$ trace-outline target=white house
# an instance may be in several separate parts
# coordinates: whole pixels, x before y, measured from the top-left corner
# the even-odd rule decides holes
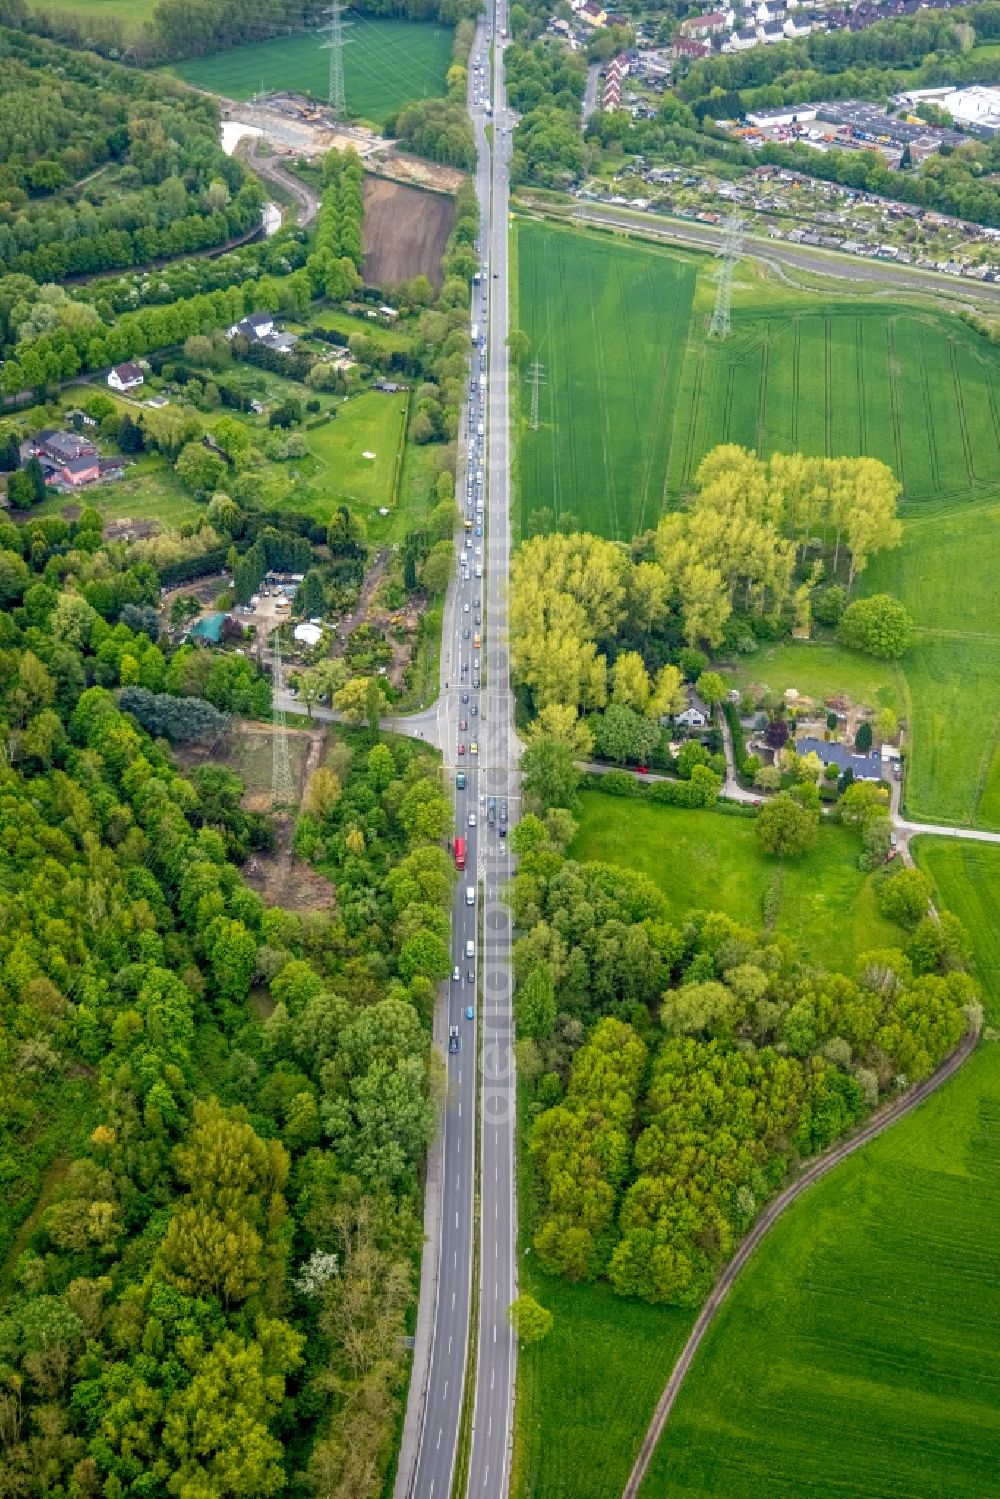
[[[700,697],[693,686],[688,686],[687,691],[687,706],[683,711],[675,716],[675,723],[691,728],[701,728],[706,726],[710,717],[710,711],[708,707]]]
[[[789,16],[784,23],[783,30],[785,36],[791,39],[803,38],[811,34],[812,24],[808,16],[802,15],[798,16]]]
[[[138,363],[133,360],[113,368],[108,375],[107,382],[109,387],[119,392],[125,392],[141,386],[144,382],[144,374]]]
[[[269,336],[274,331],[274,322],[272,314],[265,312],[256,312],[250,314],[227,330],[227,336],[230,340],[240,334],[252,341],[259,341]]]

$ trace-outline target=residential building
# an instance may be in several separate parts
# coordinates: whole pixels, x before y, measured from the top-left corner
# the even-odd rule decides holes
[[[84,457],[97,459],[97,450],[95,445],[86,438],[77,434],[53,429],[45,429],[37,434],[32,443],[36,456],[48,459],[55,464],[69,463]]]
[[[97,481],[101,476],[100,459],[94,454],[69,460],[58,467],[57,476],[62,482],[75,488]]]
[[[803,756],[814,752],[825,765],[835,764],[842,775],[849,768],[855,779],[878,781],[883,778],[883,769],[879,750],[873,750],[869,755],[856,752],[846,745],[807,736],[797,741],[795,746],[798,753]]]
[[[289,354],[294,350],[299,338],[293,333],[285,331],[273,331],[257,341],[280,354]]]
[[[692,60],[698,60],[710,56],[712,51],[711,46],[704,42],[695,40],[685,37],[677,37],[673,43],[673,51],[675,56],[688,58]]]
[[[578,14],[583,22],[594,28],[604,28],[607,24],[607,12],[593,0],[589,0],[580,7]]]
[[[107,380],[108,386],[121,393],[126,392],[141,386],[144,382],[144,374],[139,364],[134,361],[130,361],[113,368],[108,375]]]
[[[783,31],[786,38],[793,39],[803,38],[811,34],[812,24],[808,16],[800,15],[796,16],[790,16],[784,21]]]
[[[698,40],[703,40],[727,30],[727,17],[724,12],[718,11],[687,18],[680,23],[680,30],[683,35]]]
[[[698,694],[694,686],[688,686],[687,691],[687,705],[683,711],[675,716],[675,723],[690,728],[704,728],[708,723],[711,715],[711,711]]]
[[[227,337],[231,339],[239,334],[252,341],[260,341],[269,336],[274,330],[274,320],[272,314],[265,312],[256,312],[248,315],[227,330]]]

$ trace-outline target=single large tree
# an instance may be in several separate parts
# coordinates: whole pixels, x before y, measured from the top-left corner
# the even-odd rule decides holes
[[[756,820],[756,835],[762,850],[781,859],[798,857],[811,847],[816,838],[818,819],[816,813],[799,805],[788,793],[780,793],[762,809]]]

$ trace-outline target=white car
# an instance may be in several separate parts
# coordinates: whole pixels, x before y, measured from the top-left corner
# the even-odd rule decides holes
[[[476,813],[471,811],[468,815],[468,826],[473,829],[477,824]]]
[[[456,964],[453,968],[452,981],[457,983],[461,983],[461,972],[459,967]]]

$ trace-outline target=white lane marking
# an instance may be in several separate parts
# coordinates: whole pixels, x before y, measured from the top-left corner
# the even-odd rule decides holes
[[[443,1431],[443,1428],[440,1428],[439,1431],[436,1445],[439,1450],[440,1448]]]

